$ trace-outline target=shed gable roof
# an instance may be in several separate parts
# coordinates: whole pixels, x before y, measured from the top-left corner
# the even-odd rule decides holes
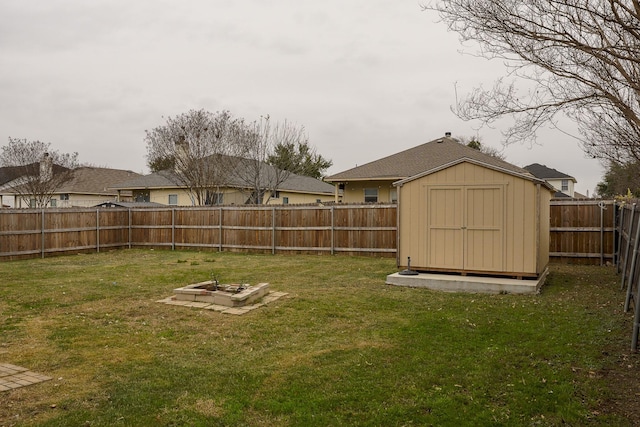
[[[327,181],[370,180],[386,179],[400,180],[418,175],[426,171],[430,171],[464,158],[522,175],[529,175],[529,172],[517,166],[469,147],[460,143],[455,139],[450,137],[443,137],[403,151],[324,178]]]
[[[465,158],[461,158],[446,164],[442,165],[404,179],[394,182],[394,186],[400,186],[406,183],[438,172],[465,162],[477,165],[478,166],[487,168],[502,173],[518,177],[530,181],[543,185],[546,188],[551,191],[555,191],[555,189],[545,181],[535,177],[525,170],[523,173],[498,166],[485,163],[475,159]]]

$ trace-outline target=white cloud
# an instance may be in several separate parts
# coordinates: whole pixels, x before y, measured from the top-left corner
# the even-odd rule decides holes
[[[79,151],[81,161],[138,171],[145,168],[144,130],[162,124],[163,118],[192,109],[227,110],[250,121],[264,114],[305,126],[318,152],[334,161],[333,173],[439,137],[446,131],[465,136],[477,133],[472,125],[458,120],[449,109],[455,101],[454,84],[463,92],[480,83],[490,84],[504,72],[502,64],[459,53],[462,48],[473,53],[473,46],[461,47],[455,34],[449,33],[433,14],[422,12],[416,2],[400,0],[365,0],[312,2],[288,0],[261,1],[181,0],[150,1],[98,0],[49,0],[45,2],[0,2],[0,67],[0,142],[10,136],[48,141],[61,151]],[[545,132],[541,147],[507,147],[507,159],[521,166],[535,161],[577,177],[580,192],[592,191],[602,172],[598,162],[584,159],[575,141],[559,132]],[[499,131],[480,130],[485,142],[499,147]]]

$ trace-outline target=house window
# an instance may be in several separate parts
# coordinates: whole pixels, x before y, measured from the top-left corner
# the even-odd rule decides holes
[[[150,202],[150,193],[146,191],[135,191],[134,189],[133,195],[134,201],[137,202]]]
[[[275,190],[277,191],[272,191],[271,194],[271,198],[276,199],[280,198],[280,194],[279,191]]]
[[[54,208],[57,207],[57,200],[52,198],[50,201],[50,207]]]
[[[286,205],[287,204],[289,204],[289,198],[287,197],[283,197],[282,199],[282,203]]]
[[[29,207],[32,208],[36,208],[37,204],[36,206],[36,200],[37,199],[33,198],[29,200]]]
[[[176,194],[169,194],[168,197],[168,204],[171,205],[177,205],[178,201],[178,195]]]
[[[390,192],[390,202],[393,203],[397,203],[397,189],[391,189]]]
[[[69,200],[69,194],[61,194],[60,196],[60,200]]]
[[[223,203],[223,193],[221,193],[211,192],[207,191],[205,204],[208,205],[222,205]]]
[[[364,191],[364,202],[367,203],[377,203],[378,201],[378,189],[376,188],[365,188]]]
[[[561,183],[561,191],[568,191],[569,188],[568,181],[569,180],[563,179]]]

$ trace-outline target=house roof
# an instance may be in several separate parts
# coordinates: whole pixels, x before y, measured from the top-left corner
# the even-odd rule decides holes
[[[577,182],[575,178],[562,172],[556,170],[548,167],[537,163],[534,163],[524,167],[524,169],[528,170],[530,173],[538,178],[546,180],[553,179],[568,179]]]
[[[140,174],[127,170],[93,167],[80,167],[73,170],[71,179],[65,182],[61,187],[56,190],[56,194],[65,193],[88,194],[103,195],[113,195],[117,194],[111,187],[121,182],[140,176]]]
[[[508,171],[519,175],[530,176],[529,172],[522,168],[459,143],[456,139],[446,136],[429,142],[333,175],[324,179],[329,182],[368,180],[400,180],[419,175],[427,171],[431,171],[464,158],[499,169]]]
[[[5,167],[0,167],[0,185],[7,183],[21,176],[23,171],[23,167],[17,166],[9,166]]]
[[[170,170],[164,170],[143,176],[139,176],[130,180],[111,186],[112,189],[117,189],[121,190],[175,188],[181,188],[184,186],[179,184],[180,181],[174,172]],[[317,179],[310,177],[298,175],[291,173],[279,186],[277,190],[303,193],[324,194],[334,194],[334,187],[331,185]],[[232,173],[226,186],[230,187],[241,188],[247,187],[246,181],[243,181],[240,177],[243,173]],[[263,162],[261,165],[261,172],[265,177],[276,173],[274,167]],[[244,162],[238,163],[238,168],[248,168],[248,160],[244,159]]]
[[[30,164],[25,165],[0,167],[0,185],[4,185],[24,176],[39,176],[40,172],[40,162],[35,162]],[[68,169],[54,163],[53,168],[54,173],[58,173],[69,170]]]

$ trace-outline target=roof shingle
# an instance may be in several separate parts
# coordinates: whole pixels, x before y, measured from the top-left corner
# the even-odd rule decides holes
[[[403,151],[327,177],[324,181],[332,182],[354,180],[373,180],[378,179],[391,180],[398,180],[405,179],[456,161],[463,158],[467,158],[488,165],[522,175],[531,175],[528,171],[498,158],[486,154],[462,144],[452,137],[443,137]]]

